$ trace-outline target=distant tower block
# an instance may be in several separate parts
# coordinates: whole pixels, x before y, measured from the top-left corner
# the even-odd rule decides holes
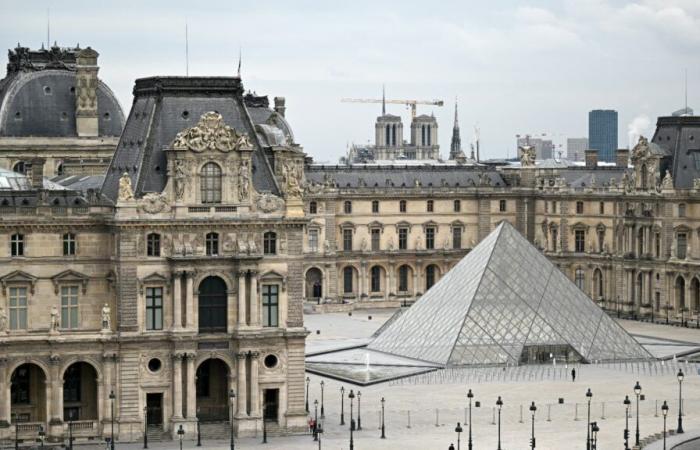
[[[99,68],[97,64],[98,53],[90,47],[88,47],[78,53],[76,60],[76,129],[78,136],[82,137],[87,136],[98,136],[98,103],[97,94],[98,80],[97,75]]]

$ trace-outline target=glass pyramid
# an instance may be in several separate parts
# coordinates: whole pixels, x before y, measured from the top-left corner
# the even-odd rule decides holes
[[[507,222],[503,222],[410,308],[382,330],[368,345],[369,349],[389,353],[446,366],[518,364],[529,359],[525,356],[551,349],[563,349],[568,358],[583,361],[641,360],[653,358],[648,352]]]

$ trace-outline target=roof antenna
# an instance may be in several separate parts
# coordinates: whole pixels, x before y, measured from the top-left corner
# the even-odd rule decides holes
[[[47,8],[47,48],[50,48],[50,8]]]
[[[186,46],[185,51],[186,49],[186,76],[189,77],[189,60],[188,39],[188,24],[186,20],[185,27],[185,41]]]
[[[239,58],[237,71],[237,75],[240,80],[241,77],[241,70],[242,54],[242,50],[240,46],[239,47]]]
[[[385,86],[383,83],[382,92],[382,116],[384,116],[386,114],[385,109]]]
[[[688,85],[687,68],[685,68],[685,107],[684,114],[688,115]]]

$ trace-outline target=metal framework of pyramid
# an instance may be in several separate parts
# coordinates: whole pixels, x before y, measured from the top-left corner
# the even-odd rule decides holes
[[[503,222],[414,304],[370,342],[369,349],[448,366],[519,364],[524,348],[536,346],[567,346],[577,353],[583,362],[598,361],[645,360],[654,358],[637,341],[603,311],[563,273],[533,246],[509,223]]]

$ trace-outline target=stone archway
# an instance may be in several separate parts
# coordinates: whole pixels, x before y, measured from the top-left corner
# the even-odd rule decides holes
[[[305,292],[307,300],[314,301],[319,301],[323,296],[323,274],[321,270],[315,267],[311,267],[306,273],[305,280]]]
[[[47,379],[46,374],[42,368],[33,363],[26,363],[17,367],[12,373],[10,378],[11,386],[10,390],[11,396],[10,402],[11,408],[11,421],[14,423],[31,422],[40,422],[45,423],[47,419]]]
[[[197,418],[202,422],[229,422],[230,414],[229,390],[233,387],[229,386],[230,372],[229,366],[223,360],[216,358],[212,358],[203,361],[198,367],[196,373],[196,394]]]
[[[677,313],[680,313],[682,309],[686,307],[685,288],[685,280],[682,276],[678,276],[676,279],[674,290],[676,305],[675,305]]]
[[[215,332],[226,332],[227,328],[227,312],[228,304],[226,283],[222,278],[215,276],[208,276],[200,282],[198,290],[198,303],[199,331],[208,333]]]
[[[91,364],[84,362],[75,362],[66,368],[63,375],[63,415],[64,421],[80,421],[99,420],[98,401],[98,375],[95,369]]]

